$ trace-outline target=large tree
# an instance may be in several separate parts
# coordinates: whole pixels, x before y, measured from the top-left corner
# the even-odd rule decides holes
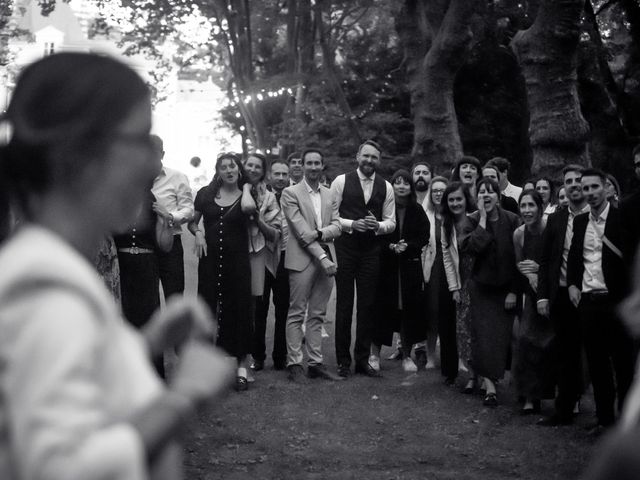
[[[414,142],[412,152],[412,156],[425,155],[436,167],[450,168],[463,153],[454,103],[454,82],[458,71],[464,64],[472,38],[471,22],[479,0],[406,0],[402,11],[397,20],[397,29],[403,43],[405,52],[405,62],[411,96],[411,103],[414,125]]]
[[[561,170],[566,163],[590,164],[587,142],[589,138],[589,127],[581,112],[576,80],[577,50],[581,29],[581,18],[584,6],[584,0],[541,0],[535,22],[526,30],[518,32],[511,43],[520,63],[526,84],[530,118],[530,140],[533,153],[532,172],[558,177]]]

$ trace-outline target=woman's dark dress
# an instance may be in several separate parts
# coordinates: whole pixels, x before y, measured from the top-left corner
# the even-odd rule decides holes
[[[524,276],[520,273],[525,297],[518,332],[514,360],[514,379],[518,395],[535,400],[540,399],[553,398],[555,389],[554,380],[554,361],[553,357],[554,329],[549,317],[538,315],[537,310],[537,296]],[[533,260],[539,264],[542,251],[542,232],[535,234],[524,228],[523,260]]]
[[[508,293],[517,291],[515,284],[518,274],[515,263],[515,253],[513,243],[513,231],[521,224],[518,216],[498,208],[499,215],[496,221],[487,220],[486,230],[479,226],[479,215],[476,211],[470,218],[476,227],[463,242],[461,253],[469,253],[475,257],[472,276],[469,286],[470,296],[472,330],[471,334],[472,364],[474,373],[494,381],[501,379],[504,375],[510,350],[514,317],[514,312],[505,310],[505,299]]]
[[[217,344],[231,355],[241,359],[249,353],[251,340],[251,277],[249,261],[247,218],[241,211],[240,198],[230,206],[222,207],[215,202],[215,193],[212,186],[206,186],[197,193],[194,203],[195,210],[202,213],[207,247],[207,255],[200,258],[198,269],[198,292],[207,303],[213,312],[217,312],[218,324],[218,333]]]
[[[376,310],[374,321],[373,343],[377,345],[391,345],[394,331],[401,331],[403,345],[410,345],[425,340],[427,328],[422,289],[423,279],[421,256],[422,249],[429,239],[429,221],[422,207],[413,201],[407,205],[404,213],[399,211],[400,207],[396,207],[397,227],[393,233],[379,237],[382,244],[381,252],[380,277],[378,288]],[[407,249],[399,255],[389,249],[390,244],[398,243],[403,238],[407,244]],[[405,216],[400,223],[401,215]]]

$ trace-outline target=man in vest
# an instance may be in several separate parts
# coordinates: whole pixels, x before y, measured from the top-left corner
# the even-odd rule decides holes
[[[352,359],[350,352],[352,319],[354,298],[354,283],[357,288],[357,321],[354,353],[356,373],[378,378],[381,374],[369,364],[369,360],[374,300],[378,281],[380,246],[377,236],[393,232],[396,226],[394,193],[391,184],[375,173],[381,158],[381,149],[375,141],[367,140],[360,146],[356,158],[359,167],[354,171],[336,177],[331,187],[333,198],[338,207],[342,234],[336,241],[337,262],[339,266],[336,277],[337,302],[336,309],[335,342],[339,376],[346,377],[350,376]]]

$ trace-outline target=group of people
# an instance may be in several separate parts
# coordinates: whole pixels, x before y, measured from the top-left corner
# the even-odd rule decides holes
[[[346,379],[353,373],[381,377],[381,346],[398,347],[391,357],[402,359],[402,368],[410,374],[434,364],[439,341],[441,369],[446,385],[454,385],[461,370],[468,373],[462,391],[469,394],[482,389],[484,406],[498,405],[498,383],[510,369],[523,414],[539,413],[542,399],[555,399],[555,414],[540,421],[542,425],[571,424],[584,389],[583,349],[595,398],[598,430],[612,425],[634,378],[634,340],[616,313],[616,306],[629,292],[629,269],[637,244],[635,209],[623,201],[617,209],[620,193],[603,171],[576,165],[565,166],[560,191],[567,204],[559,203],[552,180],[542,176],[520,190],[508,181],[509,161],[496,157],[482,165],[476,157],[464,156],[457,162],[450,179],[435,175],[427,161],[416,161],[410,170],[397,170],[388,182],[377,173],[382,157],[381,146],[368,139],[356,151],[357,169],[336,177],[328,188],[319,181],[324,165],[324,153],[314,147],[270,163],[262,154],[252,153],[243,161],[234,154],[219,155],[214,180],[196,194],[195,215],[189,223],[200,257],[198,290],[218,317],[220,328],[218,342],[238,360],[236,387],[241,391],[265,365],[265,324],[271,292],[275,309],[273,367],[285,370],[292,381],[307,383],[309,378]],[[334,374],[323,362],[322,333],[335,276],[336,293],[335,344],[337,368]],[[354,349],[351,353],[354,298],[357,307]],[[303,363],[303,344],[308,356],[306,375]],[[640,162],[638,148],[633,155]]]
[[[324,183],[325,153],[314,147],[273,162],[260,153],[218,155],[213,180],[193,194],[184,175],[162,165],[163,142],[152,134],[149,89],[135,72],[116,60],[91,54],[65,53],[43,58],[22,71],[3,121],[10,125],[11,137],[0,149],[2,221],[18,216],[22,225],[9,234],[11,221],[2,223],[0,257],[0,478],[179,478],[181,466],[176,433],[195,409],[225,390],[235,376],[235,389],[244,390],[266,363],[265,322],[271,294],[275,308],[273,366],[300,384],[316,379],[344,381],[354,373],[376,378],[382,376],[381,347],[391,346],[408,374],[435,365],[437,340],[444,384],[454,385],[460,372],[467,372],[462,392],[484,391],[483,404],[498,405],[498,383],[510,368],[523,413],[538,413],[542,399],[555,398],[555,412],[542,425],[569,425],[584,388],[581,360],[584,348],[596,406],[596,431],[613,425],[630,389],[627,423],[635,424],[640,413],[640,386],[632,387],[635,356],[634,339],[621,317],[637,330],[638,294],[631,295],[617,315],[617,306],[630,292],[629,271],[640,234],[637,216],[640,193],[622,202],[616,181],[600,170],[567,164],[558,197],[551,179],[540,177],[522,190],[508,182],[509,161],[496,157],[482,165],[476,157],[462,156],[448,178],[436,175],[427,161],[417,160],[410,170],[396,170],[388,182],[379,173],[383,149],[368,139],[356,151],[357,168]],[[183,226],[194,236],[200,299],[184,295]],[[335,346],[337,370],[327,367],[322,350],[328,302],[336,284]],[[163,351],[178,352],[174,371],[165,380]],[[355,347],[351,351],[354,298],[356,305]],[[640,174],[640,146],[633,153],[635,171]],[[167,299],[160,311],[159,283]]]

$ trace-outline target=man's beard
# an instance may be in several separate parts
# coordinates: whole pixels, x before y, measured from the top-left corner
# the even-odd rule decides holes
[[[420,192],[424,192],[428,190],[428,184],[423,180],[419,180],[415,182],[415,190]]]

